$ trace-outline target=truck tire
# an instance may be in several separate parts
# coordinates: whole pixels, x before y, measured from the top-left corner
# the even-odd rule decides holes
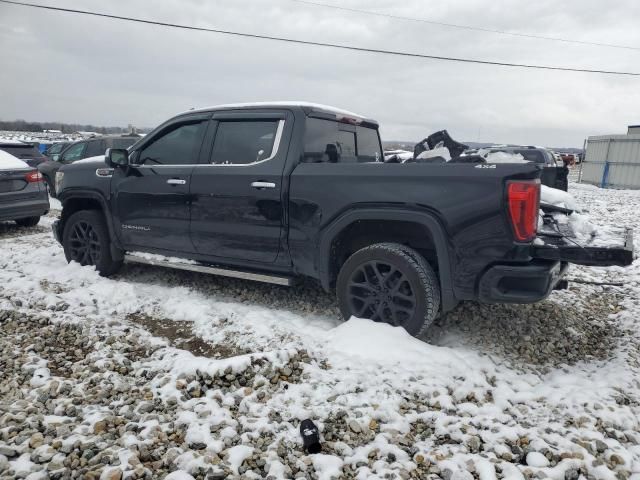
[[[336,285],[338,301],[341,312],[345,319],[355,316],[402,327],[412,335],[419,336],[428,328],[438,315],[440,303],[440,290],[437,276],[427,261],[416,251],[403,245],[394,243],[380,243],[363,248],[349,257],[340,270]]]
[[[32,216],[34,217],[30,217],[18,219],[15,220],[16,224],[21,227],[31,227],[36,226],[39,222],[41,217],[37,216]]]
[[[75,261],[84,266],[89,265],[94,265],[101,276],[110,276],[118,271],[123,262],[113,260],[110,248],[111,244],[107,226],[101,212],[94,210],[82,210],[75,213],[66,221],[63,234],[63,249],[68,262]]]

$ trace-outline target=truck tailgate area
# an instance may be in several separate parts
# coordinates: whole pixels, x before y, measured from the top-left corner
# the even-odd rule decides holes
[[[575,228],[579,223],[568,221],[572,215],[579,215],[569,210],[556,208],[546,208],[539,227],[537,237],[532,247],[532,257],[536,259],[558,261],[588,266],[629,266],[633,261],[633,229],[626,227],[607,227],[605,232],[595,232],[586,235]]]

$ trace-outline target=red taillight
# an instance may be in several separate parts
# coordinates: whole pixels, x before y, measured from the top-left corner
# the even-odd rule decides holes
[[[509,215],[513,228],[515,239],[521,242],[530,242],[536,237],[539,209],[540,189],[540,185],[539,181],[510,181],[507,186],[508,192],[508,207]]]
[[[25,176],[26,181],[30,183],[41,182],[43,181],[43,178],[42,174],[38,171],[34,171],[27,173]]]

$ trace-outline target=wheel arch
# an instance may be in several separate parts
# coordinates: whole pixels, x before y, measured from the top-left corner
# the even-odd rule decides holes
[[[79,191],[66,192],[62,198],[59,198],[62,204],[62,214],[60,218],[59,231],[62,237],[67,220],[75,213],[82,210],[96,210],[100,211],[107,227],[111,244],[111,253],[114,258],[119,258],[122,254],[119,240],[118,240],[107,203],[103,196],[96,192],[88,190],[77,190]]]
[[[441,293],[441,303],[443,312],[454,308],[457,302],[453,293],[452,282],[451,263],[449,254],[450,250],[445,230],[435,215],[426,212],[395,208],[378,208],[360,208],[349,210],[338,217],[322,230],[318,246],[318,273],[321,284],[325,290],[329,291],[334,283],[340,267],[345,260],[344,256],[350,253],[351,248],[343,248],[344,240],[348,239],[353,249],[385,241],[395,241],[416,248],[410,239],[416,239],[418,234],[425,234],[423,239],[424,245],[431,245],[435,253]],[[363,224],[376,226],[377,230],[384,230],[388,226],[402,226],[402,232],[385,233],[365,238],[372,230],[359,227]],[[350,236],[353,232],[359,232],[355,239]],[[408,238],[404,232],[409,233]]]

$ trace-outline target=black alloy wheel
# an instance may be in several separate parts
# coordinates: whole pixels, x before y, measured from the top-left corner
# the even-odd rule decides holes
[[[84,266],[89,265],[98,265],[101,258],[101,247],[98,235],[92,225],[85,221],[79,221],[74,224],[70,233],[69,242],[69,251],[71,259],[79,263]]]
[[[351,309],[355,316],[362,318],[368,318],[375,321],[388,323],[395,326],[401,326],[414,316],[416,308],[416,296],[410,281],[402,271],[391,263],[373,260],[362,264],[353,271],[350,278],[348,296]]]
[[[341,312],[345,319],[355,316],[404,328],[412,335],[418,336],[425,332],[439,314],[440,306],[440,290],[438,277],[426,259],[417,251],[405,245],[397,243],[379,243],[362,248],[351,255],[342,265],[336,281],[336,291]]]

